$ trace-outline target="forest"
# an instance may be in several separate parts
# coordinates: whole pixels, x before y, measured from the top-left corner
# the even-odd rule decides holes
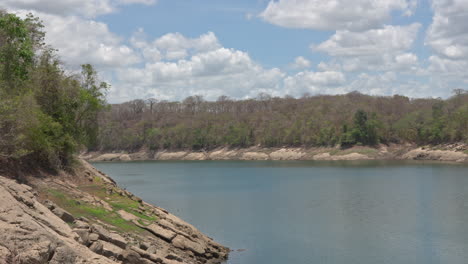
[[[95,145],[89,145],[90,149],[107,151],[120,150],[134,151],[143,148],[152,150],[165,149],[179,149],[208,150],[219,147],[230,147],[243,148],[251,146],[274,147],[297,147],[340,146],[344,148],[356,145],[369,145],[400,143],[429,144],[433,145],[454,142],[468,142],[468,91],[457,88],[449,99],[433,98],[410,98],[398,95],[390,96],[370,96],[355,92],[342,95],[305,95],[300,98],[287,97],[280,98],[262,94],[253,99],[237,100],[222,96],[215,101],[205,101],[202,96],[191,96],[180,102],[160,101],[156,99],[138,100],[112,105],[99,115],[99,134]]]
[[[117,150],[136,151],[145,148],[152,150],[173,149],[210,150],[219,147],[243,148],[252,146],[273,147],[293,147],[340,146],[344,148],[356,145],[373,145],[394,143],[437,144],[456,142],[468,142],[468,90],[455,89],[450,98],[409,98],[401,95],[387,96],[370,96],[356,92],[340,95],[307,95],[297,98],[287,96],[283,98],[262,94],[253,99],[237,100],[223,95],[214,101],[208,101],[199,95],[191,96],[181,101],[166,101],[155,98],[108,105],[105,98],[109,85],[100,81],[96,70],[89,64],[82,65],[81,70],[71,73],[65,70],[56,54],[56,50],[44,43],[45,32],[39,18],[30,15],[24,18],[0,10],[0,159],[26,160],[33,161],[52,168],[64,168],[71,164],[76,153],[83,150],[113,151]]]
[[[5,167],[5,164],[24,161],[51,169],[67,168],[73,164],[75,153],[85,145],[92,144],[97,138],[99,129],[97,121],[99,112],[105,108],[106,104],[104,94],[108,87],[107,83],[99,82],[96,72],[90,64],[83,65],[81,73],[73,74],[66,74],[53,48],[44,44],[44,34],[42,22],[36,17],[29,15],[24,19],[0,10],[0,167]]]

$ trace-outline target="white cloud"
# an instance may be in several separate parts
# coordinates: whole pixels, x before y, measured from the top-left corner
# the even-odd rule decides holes
[[[417,70],[418,59],[416,55],[407,51],[411,49],[421,25],[417,23],[405,26],[395,26],[387,25],[380,29],[373,29],[359,33],[346,30],[336,32],[332,37],[316,46],[312,45],[311,47],[313,51],[325,52],[334,58],[328,63],[321,62],[318,67],[323,70],[328,69],[351,71],[377,71],[400,70]]]
[[[293,76],[289,76],[284,79],[284,88],[286,94],[295,95],[301,95],[305,93],[315,94],[320,93],[327,94],[331,94],[344,93],[343,85],[345,84],[346,78],[344,74],[340,72],[334,71],[315,72],[309,71],[300,72]]]
[[[385,22],[389,20],[393,11],[400,11],[405,15],[410,15],[416,4],[416,0],[356,0],[352,1],[346,0],[332,0],[328,1],[318,0],[281,0],[277,1],[270,1],[267,7],[260,15],[265,21],[279,26],[291,28],[302,28],[320,30],[344,30],[361,31],[380,27]]]
[[[156,0],[57,0],[3,0],[0,6],[10,9],[14,9],[31,10],[51,14],[63,16],[70,15],[80,15],[92,18],[101,15],[115,12],[119,6],[133,4],[140,4],[151,5],[156,3]]]
[[[58,49],[58,53],[63,61],[68,65],[73,67],[80,64],[89,63],[96,65],[98,68],[127,66],[141,61],[139,57],[132,48],[124,44],[122,39],[113,33],[109,31],[108,26],[103,23],[90,20],[86,20],[76,16],[64,17],[39,13],[37,14],[43,20],[47,30],[46,41],[49,44]]]
[[[301,56],[297,57],[296,57],[293,63],[290,64],[290,67],[294,69],[302,69],[309,68],[311,66],[311,62],[305,58]]]
[[[468,1],[462,0],[432,0],[432,7],[434,11],[433,21],[427,32],[426,43],[431,46],[438,55],[455,60],[464,59],[468,59],[468,29],[467,25],[468,17]]]
[[[467,25],[468,17],[468,1],[462,0],[432,0],[432,8],[434,12],[432,23],[427,30],[426,39],[426,44],[430,46],[435,53],[429,57],[429,65],[428,70],[431,74],[431,83],[440,90],[444,90],[447,95],[452,89],[459,88],[466,88],[468,81],[468,29]]]
[[[203,95],[210,99],[214,99],[221,95],[228,95],[236,98],[245,97],[254,97],[260,92],[279,93],[279,85],[285,74],[276,68],[270,69],[265,69],[253,61],[247,53],[240,51],[221,47],[217,49],[194,54],[188,60],[182,59],[175,62],[167,61],[161,61],[147,64],[141,68],[122,69],[118,70],[118,91],[110,95],[116,100],[124,98],[155,96],[165,99],[180,99],[195,94]]]
[[[417,23],[406,26],[395,26],[387,25],[380,29],[374,29],[358,33],[345,30],[338,30],[331,38],[315,47],[312,46],[313,50],[325,52],[332,56],[346,57],[349,56],[371,56],[380,55],[386,53],[392,53],[406,50],[410,48],[414,41],[421,25]]]

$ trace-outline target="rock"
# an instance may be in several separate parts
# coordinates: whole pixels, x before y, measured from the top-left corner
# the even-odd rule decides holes
[[[260,152],[247,152],[243,153],[240,159],[243,160],[268,160],[269,158],[268,154]]]
[[[93,242],[89,248],[92,251],[98,254],[103,254],[103,246],[102,242],[98,241],[94,241],[96,242]]]
[[[208,158],[212,160],[225,160],[236,159],[237,153],[237,152],[233,150],[229,150],[225,148],[217,150],[216,150],[212,152],[208,155]]]
[[[142,225],[138,223],[137,225],[141,226],[140,227],[145,229],[149,231],[155,235],[163,239],[168,242],[171,242],[172,240],[176,235],[176,233],[170,230],[164,228],[156,224],[151,224],[147,226]]]
[[[44,204],[48,209],[52,211],[56,206],[54,202],[53,204],[53,202],[49,200],[45,200],[44,203]]]
[[[140,249],[145,250],[146,250],[151,247],[151,244],[147,242],[143,242],[145,241],[141,242],[139,246],[140,246]]]
[[[163,260],[158,256],[156,255],[145,251],[136,247],[133,246],[129,248],[134,251],[140,255],[140,256],[153,262],[159,263]]]
[[[89,224],[83,221],[79,220],[75,220],[74,224],[74,228],[77,229],[89,229],[90,225],[89,227]]]
[[[116,263],[102,256],[97,255],[86,247],[78,243],[74,238],[78,237],[66,223],[45,206],[38,202],[32,193],[30,186],[26,187],[4,177],[0,177],[0,239],[1,243],[0,252],[0,263],[12,263],[12,258],[22,259],[20,263],[47,263],[51,264],[74,263],[114,264]]]
[[[72,215],[63,209],[58,207],[55,207],[52,211],[52,212],[64,221],[68,223],[73,223],[75,219],[74,218]]]
[[[123,249],[125,249],[127,244],[127,241],[121,235],[114,233],[109,232],[108,230],[101,226],[96,224],[92,225],[92,232],[98,234],[100,239],[104,241],[109,242]]]
[[[187,154],[184,158],[183,156],[183,160],[206,160],[206,155],[204,153],[198,152],[194,152],[196,153],[191,153]]]
[[[102,242],[102,255],[108,257],[113,257],[117,259],[121,254],[123,251],[123,249],[111,243],[104,241],[100,241],[101,244]]]
[[[158,153],[155,155],[155,159],[162,160],[179,160],[183,158],[183,157],[187,155],[187,152],[183,151],[179,151],[181,152],[168,152]]]
[[[90,234],[88,230],[82,229],[74,229],[74,232],[78,234],[81,240],[80,240],[82,244],[87,246],[90,245],[91,241],[90,243],[89,234]]]
[[[124,220],[128,221],[131,221],[140,219],[139,217],[135,215],[123,210],[120,210],[116,212],[120,215],[120,218],[121,216]]]
[[[270,153],[270,158],[273,160],[298,160],[305,156],[307,154],[306,153],[301,151],[301,149],[286,149],[284,148]]]
[[[99,239],[99,235],[95,233],[91,233],[90,235],[89,233],[89,241],[92,242],[97,241]]]
[[[146,248],[146,252],[150,253],[151,254],[157,254],[158,250],[157,247],[156,247],[152,245],[150,247],[149,246],[147,250]]]
[[[139,264],[142,262],[141,257],[138,253],[132,250],[125,250],[121,253],[122,259],[122,261],[127,264]]]
[[[132,160],[130,156],[128,154],[124,154],[119,157],[120,161],[130,161]]]
[[[180,235],[178,235],[173,239],[172,244],[175,246],[182,249],[186,249],[190,250],[195,253],[199,255],[201,255],[205,253],[205,246],[198,243],[190,240]]]

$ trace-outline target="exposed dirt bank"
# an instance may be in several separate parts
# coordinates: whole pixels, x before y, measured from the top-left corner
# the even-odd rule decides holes
[[[428,160],[463,163],[468,162],[468,145],[460,143],[454,144],[420,147],[411,144],[403,145],[381,145],[375,148],[358,146],[346,149],[334,148],[270,148],[254,147],[241,149],[219,148],[211,151],[201,152],[197,152],[185,150],[173,151],[166,150],[160,151],[150,151],[144,150],[132,153],[124,152],[107,153],[97,152],[91,152],[83,154],[82,157],[87,160],[92,162],[111,161],[165,160],[370,160],[374,159],[381,160]]]
[[[111,179],[83,161],[81,168],[74,174],[63,173],[59,176],[27,177],[28,185],[20,184],[13,180],[0,176],[0,264],[40,264],[44,263],[59,264],[85,263],[96,264],[127,263],[132,264],[143,264],[220,263],[227,258],[229,250],[215,242],[192,226],[161,208],[146,203],[129,192],[121,189]]]

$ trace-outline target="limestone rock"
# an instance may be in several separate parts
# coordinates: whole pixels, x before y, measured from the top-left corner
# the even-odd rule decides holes
[[[180,235],[178,235],[173,239],[172,244],[175,246],[182,249],[186,249],[190,250],[195,253],[199,255],[201,255],[205,253],[205,246],[200,243],[195,242],[188,239]]]
[[[103,250],[103,246],[102,242],[98,241],[94,241],[96,242],[93,242],[89,248],[92,251],[98,254],[102,254]]]
[[[78,263],[113,264],[116,263],[102,256],[96,254],[74,240],[77,236],[65,222],[36,200],[30,187],[16,183],[15,181],[0,177],[0,240],[2,243],[0,250],[0,263],[11,263],[13,258],[18,263],[49,263],[53,264],[66,263]]]
[[[102,250],[102,255],[106,256],[107,257],[113,257],[117,259],[123,251],[123,249],[111,243],[104,241],[99,241],[101,242],[103,247]]]
[[[96,224],[92,225],[92,232],[98,234],[100,239],[104,241],[109,242],[123,249],[125,249],[127,244],[127,241],[120,235],[116,233],[113,233],[109,231],[100,225]]]
[[[147,226],[139,225],[139,226],[149,231],[155,235],[169,242],[176,236],[176,233],[168,229],[166,229],[156,224],[151,224]]]

